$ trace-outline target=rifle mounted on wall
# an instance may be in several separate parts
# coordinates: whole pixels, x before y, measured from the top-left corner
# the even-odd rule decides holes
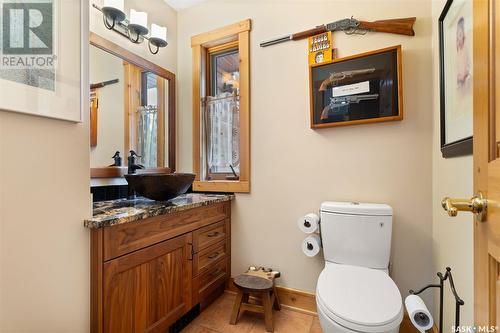
[[[97,83],[91,84],[90,83],[90,88],[91,90],[94,89],[102,88],[108,85],[114,84],[119,82],[119,79],[112,79],[114,80],[110,80]]]
[[[363,35],[370,31],[377,32],[390,33],[403,35],[414,36],[413,26],[416,19],[415,17],[408,18],[381,20],[371,22],[365,21],[359,21],[353,18],[344,19],[316,27],[312,29],[273,39],[261,43],[260,46],[265,47],[284,42],[304,39],[313,36],[330,31],[342,31],[348,34],[359,34]]]

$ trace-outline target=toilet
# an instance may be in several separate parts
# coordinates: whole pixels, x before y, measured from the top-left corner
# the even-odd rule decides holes
[[[324,202],[321,206],[321,234],[325,263],[325,267],[321,273],[317,282],[316,299],[318,315],[324,333],[350,332],[397,333],[403,318],[404,312],[401,295],[396,285],[388,274],[392,229],[392,208],[384,204],[378,204],[331,202]]]

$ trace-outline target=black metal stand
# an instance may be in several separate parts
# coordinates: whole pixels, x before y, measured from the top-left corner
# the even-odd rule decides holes
[[[460,316],[460,306],[462,306],[466,303],[459,297],[456,291],[450,267],[446,267],[446,271],[444,275],[440,272],[436,273],[440,280],[440,284],[430,284],[417,291],[409,290],[410,294],[418,295],[420,294],[429,288],[439,288],[440,290],[439,320],[439,325],[438,332],[443,333],[443,327],[442,329],[443,321],[443,312],[444,290],[444,282],[449,278],[450,286],[451,290],[454,296],[456,302],[455,311],[455,332],[458,332],[459,328]]]

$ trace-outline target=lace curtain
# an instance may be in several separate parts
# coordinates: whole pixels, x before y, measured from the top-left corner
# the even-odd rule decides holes
[[[157,106],[145,106],[138,109],[139,124],[138,133],[138,154],[142,156],[141,161],[146,168],[153,168],[157,167],[157,139],[158,117]]]
[[[204,104],[205,132],[207,173],[225,173],[232,174],[231,166],[237,175],[239,175],[240,158],[239,145],[239,95],[228,93],[223,93],[213,97],[207,97]]]

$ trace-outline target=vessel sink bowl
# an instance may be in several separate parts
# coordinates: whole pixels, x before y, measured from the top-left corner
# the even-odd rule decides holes
[[[195,175],[190,173],[145,173],[143,174],[127,174],[125,177],[131,189],[132,189],[139,195],[151,199],[159,201],[165,201],[176,197],[186,192],[192,184],[195,178]]]

